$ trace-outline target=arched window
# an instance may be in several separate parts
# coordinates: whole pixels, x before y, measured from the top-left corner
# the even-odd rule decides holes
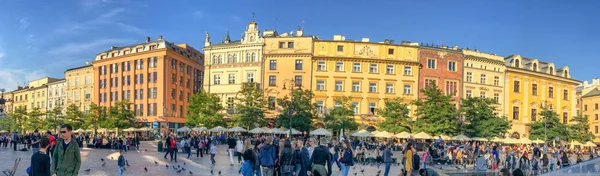
[[[213,64],[218,64],[217,57],[218,56],[213,56],[212,63]]]
[[[533,71],[537,71],[537,64],[535,63],[533,63]]]
[[[237,54],[234,54],[233,57],[233,63],[237,63],[238,61]]]
[[[231,54],[229,54],[227,59],[227,63],[229,64],[233,62],[233,59]]]
[[[254,36],[250,36],[250,42],[254,42]]]
[[[256,62],[256,53],[253,52],[252,55],[251,62]]]
[[[549,72],[549,74],[553,74],[554,70],[553,71],[553,67],[550,67]]]
[[[518,59],[516,59],[515,62],[515,67],[519,68],[520,67],[520,63]]]
[[[223,62],[222,61],[222,57],[220,54],[218,57],[218,64],[222,64]]]
[[[250,62],[250,53],[246,53],[246,61],[244,62]]]

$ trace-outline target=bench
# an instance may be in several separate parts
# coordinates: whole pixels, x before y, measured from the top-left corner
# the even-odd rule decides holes
[[[14,176],[15,172],[16,172],[21,159],[22,158],[17,158],[19,159],[16,159],[14,164],[12,170],[4,170],[3,173],[7,176]]]

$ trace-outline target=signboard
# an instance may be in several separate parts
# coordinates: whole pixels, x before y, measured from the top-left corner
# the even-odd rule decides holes
[[[153,122],[152,125],[153,130],[154,129],[158,129],[159,127],[159,123],[157,122]]]

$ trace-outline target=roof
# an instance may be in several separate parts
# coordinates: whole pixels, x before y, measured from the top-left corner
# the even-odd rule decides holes
[[[596,96],[600,95],[600,90],[598,90],[597,88],[589,92],[585,95],[582,96],[582,98]]]
[[[140,43],[138,43],[130,45],[117,47],[101,52],[101,53],[105,53],[116,50],[120,50],[126,48],[130,48],[140,45],[144,45],[152,43],[158,43],[160,42],[171,43],[165,40],[155,40],[153,41],[146,42]]]
[[[68,69],[64,72],[66,72],[79,69],[88,67],[92,67],[92,66],[90,63],[89,65],[77,67]]]

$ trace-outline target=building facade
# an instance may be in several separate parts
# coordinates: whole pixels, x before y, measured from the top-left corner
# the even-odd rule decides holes
[[[210,40],[210,34],[206,34],[204,53],[207,59],[203,62],[206,68],[204,82],[203,86],[205,91],[216,94],[221,98],[222,104],[230,115],[236,113],[235,108],[235,98],[237,94],[241,89],[242,84],[246,82],[257,82],[262,89],[263,57],[263,52],[264,38],[259,35],[259,31],[257,22],[250,21],[247,26],[243,37],[239,40],[232,41],[227,33],[225,39],[220,43],[212,44]]]
[[[47,95],[48,95],[47,102],[47,111],[51,111],[55,108],[60,108],[63,113],[66,112],[66,105],[65,107],[66,99],[66,80],[63,79],[58,81],[54,82],[48,84],[48,88]]]
[[[505,74],[505,89],[506,95],[505,106],[509,115],[508,119],[512,124],[512,129],[509,130],[510,135],[515,138],[528,137],[529,123],[540,120],[539,113],[544,109],[549,109],[559,114],[561,122],[567,124],[576,113],[576,87],[580,82],[571,78],[570,74],[570,70],[567,66],[557,69],[553,63],[543,62],[533,58],[528,58],[517,55],[512,55],[505,58],[506,71]]]
[[[592,140],[597,143],[600,142],[600,135],[599,130],[600,122],[599,118],[600,112],[600,90],[599,88],[595,88],[588,91],[582,96],[581,95],[581,100],[580,104],[582,105],[581,114],[582,115],[587,116],[590,127],[590,132],[596,137]]]
[[[146,42],[122,47],[113,47],[109,50],[98,54],[93,63],[93,102],[101,106],[109,107],[122,100],[132,102],[137,121],[146,125],[159,126],[162,132],[168,130],[172,132],[185,123],[186,108],[191,95],[200,91],[202,83],[204,55],[187,44],[175,44],[164,40],[160,35],[157,40],[152,41],[147,37]]]
[[[2,116],[6,114],[14,112],[13,111],[13,102],[14,100],[13,95],[14,95],[12,91],[8,91],[10,92],[3,92],[3,94],[1,95],[2,97],[0,99],[4,99],[4,106],[2,107],[2,111],[0,114],[0,116]]]
[[[339,97],[349,97],[352,104],[356,120],[362,125],[371,125],[384,119],[377,114],[376,110],[384,105],[384,99],[400,97],[407,103],[417,99],[419,71],[418,44],[395,44],[390,40],[378,43],[370,42],[368,38],[364,38],[360,41],[351,41],[340,35],[335,35],[333,40],[315,40],[313,46],[312,75],[311,88],[314,92],[317,111],[321,115],[336,105],[334,100]],[[415,109],[409,106],[413,110]]]
[[[583,96],[596,89],[600,89],[600,78],[594,78],[591,83],[586,80],[581,84],[580,84],[576,87],[576,91],[577,103],[576,101],[577,114],[579,114],[583,112],[582,109],[583,108],[582,105],[581,100],[582,102],[582,96]]]
[[[420,64],[419,77],[418,90],[421,90],[434,82],[446,95],[455,94],[453,99],[458,107],[460,100],[462,93],[463,54],[458,49],[458,45],[450,49],[444,46],[440,47],[424,46],[420,46],[419,51],[419,56],[418,56]],[[424,97],[423,93],[419,91],[419,99]]]
[[[302,30],[298,29],[295,35],[286,33],[280,35],[275,31],[265,31],[264,36],[265,43],[264,50],[264,77],[262,78],[267,83],[264,84],[265,96],[268,100],[267,117],[274,117],[281,113],[281,107],[276,103],[276,99],[285,97],[286,96],[291,97],[291,86],[295,86],[295,89],[310,89],[312,63],[311,65],[313,36],[305,36]]]
[[[72,105],[76,105],[80,111],[84,112],[88,112],[90,106],[94,101],[94,83],[94,71],[92,65],[86,62],[84,66],[75,68],[72,68],[65,71],[66,86],[65,89],[66,93],[62,92],[65,94],[66,100],[65,108]],[[57,90],[54,90],[54,94],[61,93]]]
[[[462,98],[474,97],[489,98],[494,99],[497,104],[495,107],[495,113],[500,116],[506,116],[504,104],[505,97],[504,82],[505,77],[504,74],[506,68],[503,57],[492,54],[480,52],[478,50],[474,50],[463,49],[464,59],[463,63],[464,68],[463,79],[463,89]]]

